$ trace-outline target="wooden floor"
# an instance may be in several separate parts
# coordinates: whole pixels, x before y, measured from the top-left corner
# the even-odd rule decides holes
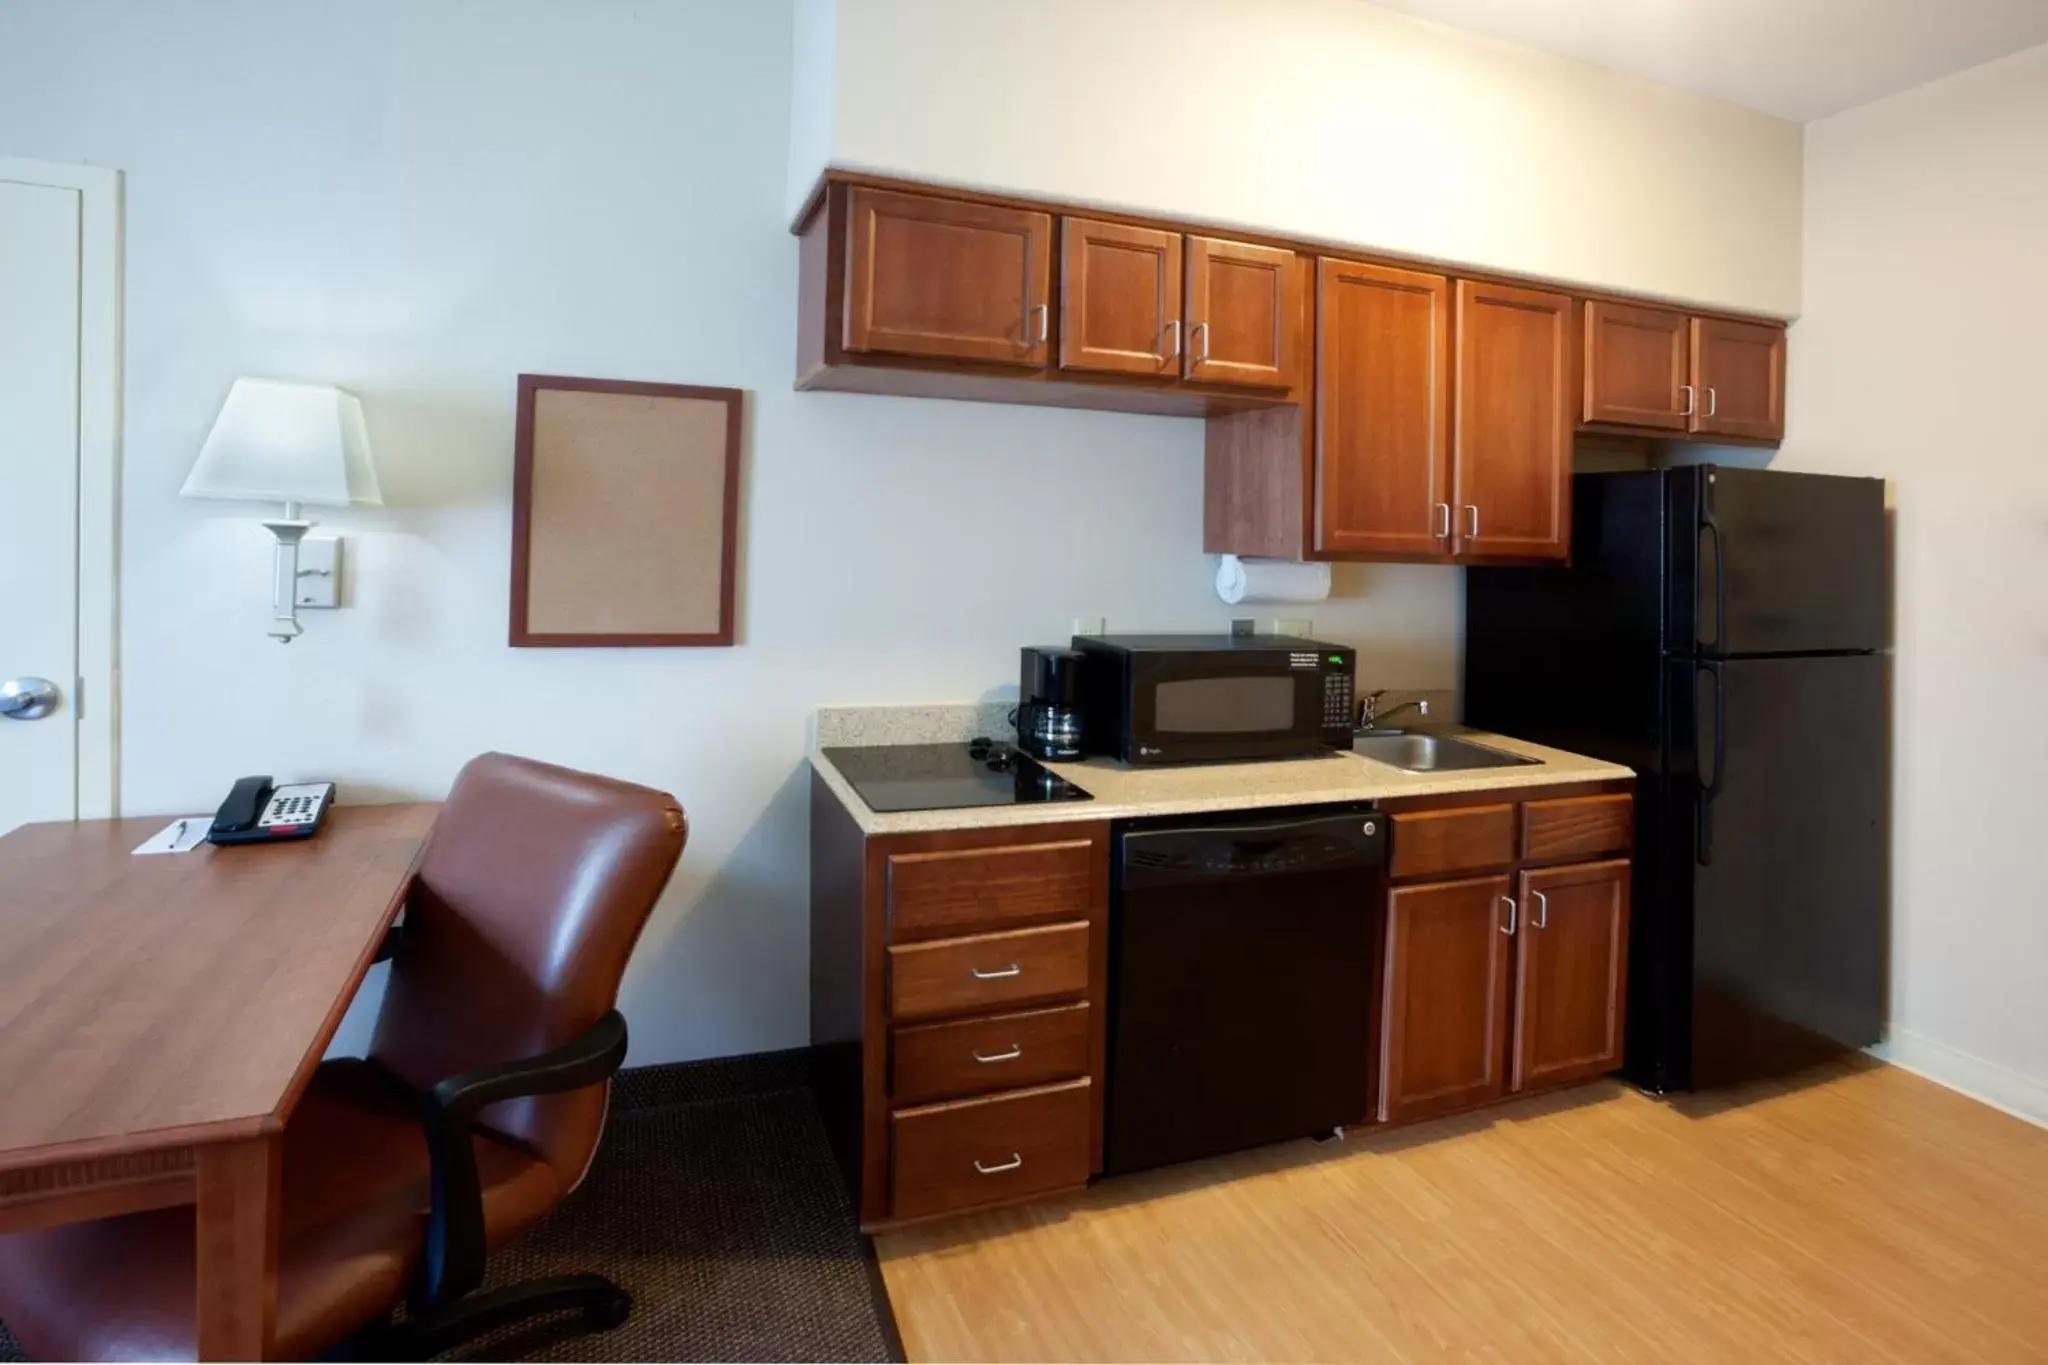
[[[1340,1144],[1298,1143],[1103,1183],[1070,1200],[912,1228],[877,1239],[885,1279],[911,1360],[1208,1360],[1808,1362],[2048,1361],[2048,1133],[1894,1068],[1862,1063],[1818,1074],[1800,1086],[1660,1103],[1614,1082]]]

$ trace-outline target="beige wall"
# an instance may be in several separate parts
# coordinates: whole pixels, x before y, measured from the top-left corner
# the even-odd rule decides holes
[[[209,811],[241,773],[337,779],[343,801],[441,796],[464,759],[496,747],[671,789],[691,814],[690,847],[636,954],[623,997],[636,1065],[807,1043],[807,721],[818,705],[1012,697],[1020,645],[1066,639],[1075,616],[1105,616],[1116,629],[1223,630],[1230,618],[1201,545],[1202,425],[1182,419],[794,391],[797,255],[782,206],[793,47],[790,4],[760,0],[207,0],[204,4],[0,3],[0,151],[126,171],[126,383],[122,527],[123,797],[129,814]],[[738,648],[513,651],[506,646],[514,387],[520,371],[736,386],[748,390]],[[266,638],[270,549],[257,506],[182,500],[177,492],[231,381],[239,373],[339,382],[362,395],[387,507],[321,510],[321,522],[349,537],[350,608],[306,615],[304,637],[285,649]],[[1362,684],[1440,690],[1456,679],[1458,570],[1347,565],[1334,600],[1284,612],[1360,649]],[[1032,524],[1035,491],[1051,489],[1058,515]]]
[[[1892,1050],[1904,1062],[2048,1119],[2048,910],[2043,907],[2043,778],[2048,775],[2048,282],[2048,47],[2040,47],[1809,126],[1806,138],[1805,314],[1791,334],[1789,435],[1777,466],[1886,477],[1895,514],[1897,666],[1894,783]]]
[[[1663,297],[1790,316],[1799,307],[1800,131],[1797,125],[1721,102],[1345,0],[800,0],[797,104],[788,195],[793,210],[824,163],[1281,232]]]

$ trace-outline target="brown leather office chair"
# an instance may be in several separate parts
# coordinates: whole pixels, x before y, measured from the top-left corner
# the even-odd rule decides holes
[[[612,1076],[626,1055],[625,1023],[613,1006],[627,959],[686,842],[686,819],[673,797],[650,789],[505,755],[486,754],[465,765],[433,829],[390,952],[392,967],[368,1059],[324,1062],[285,1127],[276,1354],[290,1359],[317,1355],[354,1336],[354,1349],[417,1361],[492,1328],[546,1311],[577,1310],[596,1327],[622,1323],[631,1304],[623,1289],[597,1276],[564,1276],[479,1294],[485,1256],[553,1208],[581,1181],[597,1148]],[[37,1358],[193,1360],[195,1350],[193,1214],[190,1206],[0,1237],[0,1317]],[[391,1329],[388,1316],[404,1301],[407,1324]]]

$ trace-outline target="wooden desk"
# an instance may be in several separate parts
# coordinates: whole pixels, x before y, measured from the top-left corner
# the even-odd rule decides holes
[[[25,826],[0,841],[0,1233],[195,1202],[198,1351],[201,1359],[262,1359],[272,1342],[277,1295],[279,1135],[398,912],[437,805],[338,806],[313,840],[136,858],[130,850],[164,825],[164,817]]]

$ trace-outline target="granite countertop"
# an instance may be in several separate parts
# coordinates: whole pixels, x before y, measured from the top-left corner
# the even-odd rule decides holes
[[[810,751],[810,762],[867,834],[877,835],[1111,819],[1452,794],[1632,778],[1630,768],[1486,732],[1458,730],[1461,737],[1539,761],[1533,765],[1416,774],[1342,750],[1326,756],[1282,761],[1134,768],[1106,759],[1047,765],[1093,794],[1094,800],[888,813],[873,812],[817,746]],[[917,742],[951,735],[891,735],[887,742]],[[833,735],[822,743],[844,742]]]

